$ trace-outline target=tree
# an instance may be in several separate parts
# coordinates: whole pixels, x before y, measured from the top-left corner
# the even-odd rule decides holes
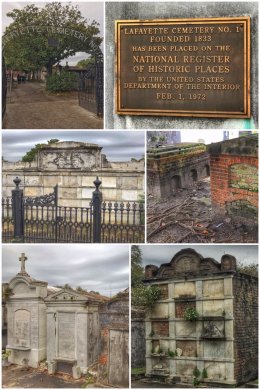
[[[237,268],[238,272],[239,272],[256,277],[258,278],[258,264],[253,263],[246,265],[240,262],[239,261]]]
[[[133,245],[131,248],[131,283],[132,287],[139,285],[144,277],[144,270],[142,264],[142,254],[141,250],[138,245]]]
[[[45,143],[40,143],[42,144],[37,144],[29,151],[22,157],[22,161],[25,162],[31,162],[35,159],[34,158],[38,152],[42,147],[46,145]],[[47,144],[51,144],[59,142],[59,140],[57,139],[51,139],[47,141]]]
[[[132,296],[131,294],[132,305],[146,309],[151,309],[158,299],[160,299],[161,292],[159,287],[155,285],[149,286],[139,285],[132,288]]]
[[[89,64],[93,64],[95,63],[95,59],[92,55],[92,57],[85,59],[79,61],[76,65],[77,67],[82,68],[86,68]]]
[[[40,8],[33,4],[25,6],[22,10],[14,9],[6,15],[14,20],[6,29],[3,39],[6,63],[8,67],[26,70],[37,70],[46,67],[49,76],[52,72],[52,66],[56,63],[77,53],[82,51],[92,55],[96,52],[100,51],[99,46],[103,39],[96,36],[99,32],[98,24],[95,20],[88,24],[86,19],[82,16],[78,6],[70,3],[67,5],[57,2],[46,3],[44,7]]]

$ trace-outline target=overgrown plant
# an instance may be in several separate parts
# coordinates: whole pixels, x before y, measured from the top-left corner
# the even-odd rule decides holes
[[[195,367],[193,371],[193,377],[194,375],[193,383],[194,387],[196,387],[200,385],[201,381],[200,382],[199,378],[201,374],[200,370],[196,367]]]
[[[202,372],[202,378],[204,379],[208,378],[207,370],[204,368]]]
[[[196,367],[195,367],[193,371],[193,383],[194,387],[198,387],[201,383],[201,380],[208,378],[207,370],[204,368],[202,372]]]
[[[47,76],[46,87],[47,90],[51,92],[64,92],[71,91],[75,89],[75,84],[77,79],[77,75],[75,73],[64,71],[62,71],[61,74],[55,74]]]
[[[188,321],[195,321],[199,318],[199,314],[196,309],[191,307],[187,307],[184,312],[184,319]]]
[[[149,286],[148,286],[139,285],[133,288],[132,289],[132,305],[142,307],[146,309],[151,309],[154,305],[158,299],[160,299],[161,292],[159,287],[155,285]]]

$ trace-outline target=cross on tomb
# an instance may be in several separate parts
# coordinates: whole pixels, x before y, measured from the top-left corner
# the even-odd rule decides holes
[[[27,259],[27,258],[24,253],[22,253],[20,258],[19,259],[20,263],[21,261],[21,269],[20,273],[26,273],[25,266],[25,262]]]

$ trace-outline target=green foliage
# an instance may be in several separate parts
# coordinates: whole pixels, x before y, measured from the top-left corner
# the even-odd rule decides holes
[[[2,353],[2,359],[6,359],[10,356],[11,352],[10,350],[3,350]]]
[[[204,379],[208,378],[207,370],[204,368],[202,372],[202,378]]]
[[[238,272],[239,272],[256,277],[258,278],[258,264],[253,263],[246,265],[240,262],[239,261],[237,268]]]
[[[193,371],[193,375],[195,378],[199,378],[199,377],[201,373],[200,371],[196,366]]]
[[[200,370],[196,367],[195,367],[193,371],[193,377],[194,375],[193,382],[194,387],[198,387],[200,385],[201,381],[200,382],[199,378],[201,374]]]
[[[133,306],[137,306],[149,309],[151,309],[156,302],[160,297],[161,292],[160,291],[159,287],[154,285],[150,286],[147,286],[139,285],[132,288],[132,302]]]
[[[136,368],[131,368],[131,374],[134,375],[145,375],[146,370],[145,367],[138,367]]]
[[[131,250],[131,283],[132,287],[139,285],[140,285],[144,277],[144,269],[142,266],[142,254],[141,250],[138,245],[132,245]]]
[[[151,141],[152,142],[157,142],[157,138],[158,140],[157,136],[153,135],[152,134]]]
[[[41,8],[34,4],[25,5],[23,9],[14,9],[6,15],[12,18],[13,22],[6,28],[3,40],[5,52],[6,65],[12,68],[27,70],[36,70],[46,66],[49,75],[51,74],[52,66],[56,63],[64,59],[74,55],[78,52],[84,52],[92,54],[96,51],[103,39],[96,36],[99,32],[98,22],[94,21],[88,24],[86,18],[82,16],[78,6],[70,3],[48,2]],[[48,38],[51,38],[57,42],[57,46],[53,46],[49,44]],[[85,39],[79,39],[80,34]],[[71,32],[76,30],[77,34]]]
[[[196,321],[198,319],[199,315],[200,314],[196,311],[197,310],[191,307],[189,307],[185,309],[184,314],[184,319],[188,321]]]
[[[23,162],[32,162],[37,153],[42,147],[46,145],[45,143],[41,143],[43,144],[36,144],[35,147],[34,147],[23,156],[22,159]],[[51,140],[47,141],[47,145],[48,144],[51,144],[59,142],[59,140],[57,139],[50,139]]]
[[[168,355],[171,357],[175,357],[175,351],[171,351],[168,347]]]
[[[153,337],[155,333],[154,332],[153,330],[152,330],[149,335],[149,337]]]
[[[75,90],[75,84],[77,79],[77,75],[76,74],[72,72],[62,71],[61,74],[54,74],[47,76],[46,81],[46,90],[50,91],[51,92],[65,92]]]
[[[79,61],[76,65],[78,67],[83,69],[87,67],[90,64],[94,64],[95,62],[95,58],[93,57],[89,57],[91,58],[84,59]]]

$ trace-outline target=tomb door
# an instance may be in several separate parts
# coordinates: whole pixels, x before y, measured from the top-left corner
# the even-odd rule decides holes
[[[128,332],[122,329],[116,330],[111,329],[109,336],[109,384],[120,387],[128,387],[128,381],[129,377],[128,370],[129,366],[128,349]]]

